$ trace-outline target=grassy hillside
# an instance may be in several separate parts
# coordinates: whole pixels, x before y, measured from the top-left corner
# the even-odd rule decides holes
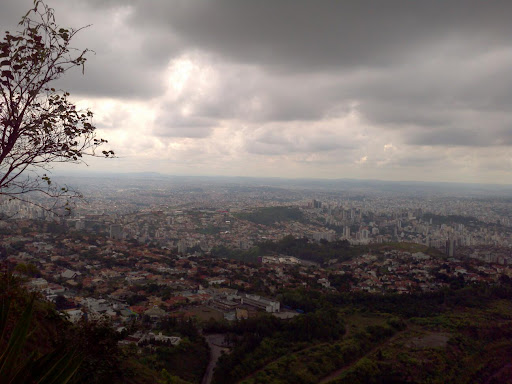
[[[214,383],[303,383],[461,383],[509,383],[511,378],[512,344],[512,285],[496,286],[474,286],[456,290],[448,289],[435,294],[401,295],[347,295],[317,296],[312,304],[308,292],[304,291],[302,295],[304,302],[308,302],[311,313],[322,318],[320,314],[328,308],[337,314],[331,318],[344,323],[346,332],[338,337],[323,339],[314,336],[307,341],[282,337],[282,330],[278,329],[258,335],[252,334],[250,348],[246,347],[249,339],[244,335],[231,338],[234,342],[233,356],[226,356],[220,360]],[[295,300],[301,300],[301,293],[294,292]],[[319,326],[314,322],[309,322],[311,327]]]

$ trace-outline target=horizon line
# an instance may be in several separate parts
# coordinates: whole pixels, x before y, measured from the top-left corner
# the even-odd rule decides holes
[[[72,176],[82,177],[109,176],[115,175],[122,176],[153,175],[161,177],[174,178],[184,177],[195,178],[215,178],[246,179],[261,180],[265,179],[289,181],[344,181],[367,182],[392,183],[434,184],[476,185],[481,186],[489,186],[512,187],[512,183],[489,183],[461,181],[434,181],[410,180],[400,180],[378,179],[370,178],[366,179],[350,178],[342,178],[298,177],[270,176],[254,176],[232,175],[204,175],[176,174],[164,173],[151,171],[129,172],[103,171],[94,171],[90,172],[84,171],[57,171],[52,174],[57,177]]]

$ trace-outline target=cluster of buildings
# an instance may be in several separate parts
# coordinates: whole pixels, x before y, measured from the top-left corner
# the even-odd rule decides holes
[[[492,246],[512,247],[512,228],[505,217],[501,217],[495,223],[487,223],[482,221],[487,215],[480,218],[451,215],[437,215],[421,209],[412,209],[408,210],[400,209],[389,211],[389,209],[375,208],[373,204],[356,204],[357,208],[345,208],[355,205],[351,202],[332,202],[324,204],[321,208],[306,210],[310,219],[319,218],[326,223],[327,227],[336,231],[336,238],[348,240],[353,244],[364,244],[394,242],[411,242],[439,249],[446,250],[447,255],[454,256],[458,247],[479,246],[485,245]]]
[[[63,218],[56,224],[44,211],[15,202],[7,202],[2,209],[12,215],[11,221],[0,221],[1,246],[9,251],[0,253],[21,274],[34,277],[27,283],[29,288],[43,293],[48,300],[68,303],[66,310],[72,321],[85,316],[92,318],[107,318],[120,326],[135,319],[148,318],[155,321],[162,317],[186,313],[198,307],[209,308],[196,314],[215,313],[226,319],[242,318],[264,312],[284,315],[276,295],[283,289],[305,287],[313,289],[403,293],[436,290],[456,280],[466,282],[497,282],[502,275],[511,277],[512,241],[510,222],[507,218],[512,209],[507,201],[480,200],[434,197],[427,199],[373,195],[364,197],[355,196],[345,199],[334,193],[314,192],[318,197],[311,198],[312,192],[271,188],[246,188],[214,186],[197,188],[175,186],[172,194],[165,188],[148,190],[141,187],[131,187],[125,183],[118,190],[101,186],[92,206],[78,206],[73,216]],[[262,241],[278,240],[288,235],[319,243],[345,239],[354,246],[372,246],[375,252],[366,252],[347,261],[333,259],[320,266],[289,255],[264,255],[256,265],[228,259],[213,259],[209,253],[216,247],[248,251]],[[283,201],[301,212],[301,219],[280,221],[270,225],[257,224],[239,213],[256,211],[263,207],[283,206]],[[417,244],[439,250],[435,256],[397,247],[380,251],[379,244]]]
[[[449,257],[443,258],[438,256],[433,257],[422,252],[410,252],[398,250],[392,250],[377,254],[366,254],[340,264],[336,274],[350,276],[350,291],[411,293],[416,292],[431,292],[450,285],[454,281],[462,281],[468,284],[482,282],[493,284],[498,282],[502,275],[512,277],[512,267],[497,264],[487,265],[473,259],[467,259],[463,260]]]
[[[232,309],[226,318],[236,317],[236,311],[255,309],[273,313],[281,311],[279,301],[272,298],[280,289],[306,287],[331,290],[340,288],[330,280],[343,275],[351,281],[348,289],[355,291],[391,292],[431,291],[450,284],[450,279],[461,278],[467,282],[497,282],[502,275],[511,276],[512,254],[507,247],[458,247],[455,255],[441,257],[440,251],[433,256],[418,252],[391,249],[387,246],[342,262],[334,259],[322,266],[287,255],[269,255],[261,257],[256,265],[228,259],[215,259],[195,252],[182,255],[173,251],[106,237],[75,233],[57,234],[29,232],[30,221],[19,222],[19,233],[4,235],[1,241],[4,248],[10,249],[5,256],[7,262],[17,266],[18,273],[35,276],[27,283],[31,289],[43,292],[48,299],[54,301],[61,295],[91,318],[106,317],[121,324],[141,316],[159,316],[154,312],[163,311],[161,316],[195,306],[207,305],[219,309]],[[235,290],[227,295],[223,289]],[[80,314],[71,312],[72,319]]]
[[[146,179],[118,179],[106,180],[98,179],[76,180],[88,197],[88,202],[78,201],[71,216],[63,218],[61,222],[71,230],[107,236],[114,240],[130,240],[176,250],[182,255],[191,252],[208,253],[215,247],[223,246],[233,249],[247,250],[264,240],[277,240],[287,235],[306,237],[318,242],[345,239],[356,245],[393,242],[412,242],[443,250],[449,256],[456,256],[458,248],[482,246],[512,247],[512,202],[498,197],[479,198],[429,194],[422,196],[415,193],[389,193],[373,190],[336,192],[298,188],[276,188],[254,185],[221,184],[210,181],[189,180],[185,183],[156,179],[149,186]],[[269,226],[242,219],[239,214],[270,207],[284,205],[300,209],[303,215],[301,220],[285,220]],[[35,206],[15,201],[0,201],[0,214],[19,219],[39,220],[54,220],[49,213]]]

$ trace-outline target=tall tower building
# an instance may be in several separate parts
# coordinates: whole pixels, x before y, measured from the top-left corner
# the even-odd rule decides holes
[[[115,239],[122,239],[123,237],[123,229],[122,225],[118,224],[113,224],[111,225],[110,226],[110,238]]]
[[[448,239],[446,242],[445,252],[447,256],[452,257],[454,257],[456,252],[456,240],[454,239]]]

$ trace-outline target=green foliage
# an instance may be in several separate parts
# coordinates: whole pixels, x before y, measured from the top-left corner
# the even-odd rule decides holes
[[[183,384],[200,382],[206,369],[209,359],[209,349],[204,339],[200,333],[195,323],[192,319],[167,318],[162,320],[159,330],[166,335],[173,335],[181,337],[181,342],[176,346],[160,344],[153,348],[144,345],[142,354],[134,356],[145,366],[153,371],[159,372],[163,379],[163,384],[167,380],[172,383]]]
[[[29,277],[36,277],[40,276],[40,272],[34,264],[30,263],[20,263],[16,265],[15,270],[17,272]]]
[[[353,366],[343,373],[341,377],[331,383],[342,384],[340,383],[363,384],[375,384],[379,383],[378,378],[378,373],[380,373],[378,366],[375,362],[367,358],[363,357]]]
[[[304,216],[300,209],[295,207],[284,207],[267,207],[259,208],[250,213],[240,213],[235,216],[241,219],[251,221],[257,224],[265,225],[269,226],[274,224],[278,222],[291,221],[300,221],[304,219]]]
[[[170,380],[171,383],[178,383],[191,382],[196,383],[201,381],[207,366],[209,358],[209,351],[204,339],[200,338],[193,340],[185,337],[178,346],[157,346],[153,353],[144,352],[140,362],[153,370],[161,372],[165,370],[169,375],[163,375],[165,380]]]
[[[512,357],[510,339],[512,335],[512,286],[504,283],[496,286],[479,285],[469,286],[459,289],[447,289],[432,293],[420,293],[407,295],[387,294],[345,293],[328,294],[304,289],[284,291],[280,298],[283,304],[302,309],[307,313],[286,322],[263,318],[238,322],[232,325],[224,325],[214,331],[227,333],[234,347],[232,352],[220,358],[214,377],[214,383],[316,383],[336,372],[333,379],[335,383],[404,383],[411,382],[434,383],[472,383],[485,382],[495,374],[502,379],[503,369]],[[348,333],[342,338],[343,333],[324,333],[318,329],[335,328],[337,323],[344,324],[346,319]],[[331,317],[330,313],[338,313]]]
[[[214,378],[216,383],[230,383],[241,379],[256,370],[276,360],[276,366],[272,365],[271,370],[280,370],[283,363],[280,358],[291,353],[322,342],[333,342],[339,340],[345,333],[344,323],[337,311],[330,309],[320,309],[320,310],[296,317],[285,322],[272,316],[265,316],[255,319],[245,320],[226,326],[225,330],[235,335],[231,340],[236,341],[236,347],[232,353],[222,356],[216,369]],[[296,365],[291,361],[284,360],[287,366]],[[265,382],[259,375],[258,382]],[[319,366],[326,364],[326,362],[319,362]],[[265,369],[264,375],[271,374]],[[305,372],[298,375],[304,378]]]
[[[324,241],[318,243],[310,241],[306,237],[297,239],[292,236],[287,236],[276,242],[269,241],[258,244],[262,254],[267,254],[271,253],[288,255],[297,257],[301,259],[322,263],[331,259],[348,260],[359,253],[358,249],[350,246],[347,240],[330,242]]]
[[[73,381],[73,383],[87,384],[102,383],[114,380],[121,380],[123,376],[122,365],[123,357],[117,344],[121,336],[116,332],[107,324],[96,322],[81,322],[75,327],[68,329],[66,337],[67,340],[73,340],[73,343],[78,346],[79,351],[83,357],[83,361],[79,371]]]
[[[283,292],[279,298],[284,306],[288,306],[294,309],[298,309],[307,312],[315,311],[323,307],[329,306],[329,302],[327,301],[327,297],[320,292],[316,291],[312,291],[304,289],[295,289],[293,290],[288,290]]]
[[[279,357],[254,374],[241,381],[247,384],[269,382],[314,384],[318,382],[332,372],[352,363],[365,354],[375,346],[385,341],[395,333],[393,329],[385,325],[375,325],[344,340],[328,343],[308,344],[308,347],[289,353],[283,357]]]
[[[210,226],[203,228],[198,229],[197,232],[201,234],[210,235],[215,235],[221,232],[222,230],[221,228],[210,225]]]
[[[212,248],[211,252],[211,256],[217,258],[226,258],[240,261],[248,263],[255,263],[258,261],[258,257],[262,254],[260,249],[258,247],[254,247],[247,251],[231,249],[221,245],[222,246],[217,246]]]
[[[165,369],[163,369],[161,373],[162,378],[163,379],[159,380],[159,384],[187,384],[190,383],[184,380],[183,381],[180,377],[173,375],[172,375]]]
[[[0,326],[2,353],[0,357],[0,384],[7,384],[24,383],[28,382],[42,384],[63,384],[68,383],[77,371],[81,363],[82,359],[75,351],[64,348],[59,348],[50,353],[39,356],[33,352],[26,358],[23,353],[23,349],[27,341],[34,309],[34,298],[31,299],[16,324],[9,337],[7,337],[7,324],[12,300],[8,297],[2,300],[0,310]]]

